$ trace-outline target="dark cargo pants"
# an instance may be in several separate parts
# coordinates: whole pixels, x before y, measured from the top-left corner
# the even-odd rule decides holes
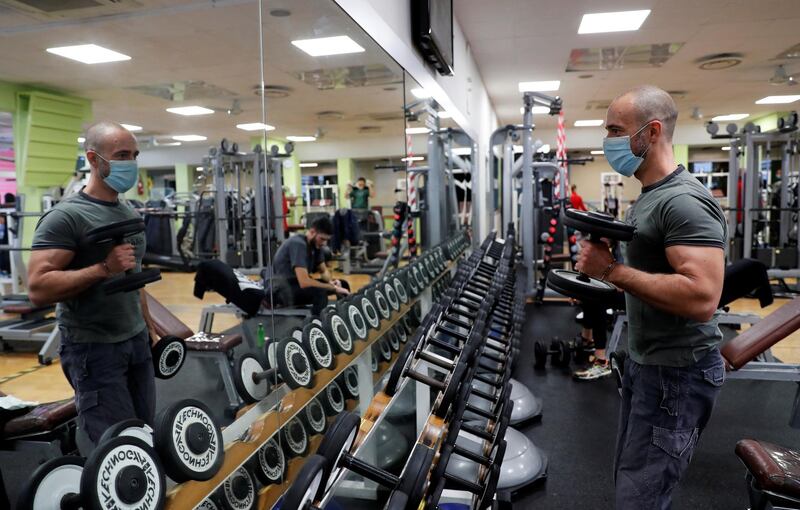
[[[616,509],[621,510],[668,510],[671,506],[672,493],[688,467],[699,438],[710,418],[725,376],[724,364],[719,351],[716,347],[694,365],[680,368],[639,364],[628,358],[625,363],[615,465]]]
[[[155,410],[155,383],[150,341],[147,329],[127,340],[117,343],[71,343],[67,330],[61,328],[61,339],[60,354],[62,369],[75,393],[80,425],[95,445],[106,428],[126,419],[137,418],[153,426]]]

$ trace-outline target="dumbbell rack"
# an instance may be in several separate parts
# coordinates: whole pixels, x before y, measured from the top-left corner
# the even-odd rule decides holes
[[[279,432],[280,428],[291,420],[313,399],[349,367],[355,364],[366,350],[371,349],[418,301],[427,301],[422,293],[392,313],[391,317],[383,323],[380,329],[371,331],[365,340],[356,342],[352,354],[337,353],[336,368],[332,370],[322,369],[315,372],[315,387],[291,390],[284,384],[278,386],[267,398],[253,405],[224,430],[225,456],[222,467],[212,479],[203,482],[191,481],[172,487],[168,493],[165,508],[169,510],[181,510],[195,507],[218,488],[224,481],[250,458],[265,443]],[[304,457],[288,460],[284,483],[265,487],[260,491],[257,509],[270,509],[290,485],[304,462]],[[359,387],[369,384],[371,390],[374,386],[368,364],[365,371],[359,371]],[[446,270],[431,281],[428,289],[455,267],[455,262],[449,262]],[[315,451],[322,436],[315,436],[309,439],[310,451]],[[362,399],[362,414],[366,411],[369,400]],[[393,353],[392,362],[386,364],[385,370],[391,367],[398,353]],[[368,379],[362,381],[362,373]]]

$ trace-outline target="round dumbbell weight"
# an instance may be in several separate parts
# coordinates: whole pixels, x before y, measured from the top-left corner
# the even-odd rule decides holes
[[[136,218],[106,225],[90,230],[85,237],[85,244],[97,246],[114,246],[124,243],[126,238],[143,233],[145,229],[144,219]],[[127,292],[140,289],[147,284],[161,279],[160,269],[147,269],[137,272],[130,270],[126,271],[124,276],[115,276],[108,279],[101,285],[107,295],[123,292]]]
[[[280,447],[274,437],[268,440],[256,453],[253,458],[252,465],[252,471],[261,484],[265,486],[275,484],[279,484],[283,482],[286,466],[286,461],[283,450]]]
[[[339,315],[343,317],[350,330],[357,339],[363,340],[367,338],[368,334],[368,329],[367,324],[359,307],[353,299],[345,299],[337,303]]]
[[[186,348],[185,341],[177,336],[167,335],[159,340],[152,348],[152,358],[155,376],[161,379],[168,379],[177,374],[183,365],[186,358]]]
[[[143,421],[138,419],[125,419],[107,428],[98,441],[98,445],[119,436],[134,437],[140,439],[150,447],[154,447],[154,432],[152,428]]]
[[[300,414],[301,423],[304,425],[309,436],[324,434],[327,428],[327,424],[326,415],[321,403],[314,397],[301,411]]]
[[[306,456],[308,450],[308,434],[300,421],[296,418],[292,418],[280,429],[281,441],[285,454],[290,458]]]
[[[320,398],[324,410],[328,417],[336,416],[340,413],[344,411],[346,402],[340,385],[334,380],[329,383],[321,394]]]
[[[606,215],[591,211],[580,211],[573,209],[566,209],[561,212],[563,223],[568,227],[573,228],[585,234],[590,241],[598,241],[602,238],[625,242],[630,241],[635,234],[635,227]],[[547,274],[547,285],[554,290],[566,296],[585,301],[601,301],[614,295],[617,290],[612,284],[575,271],[554,269]]]
[[[221,467],[224,457],[224,446],[220,426],[214,421],[209,409],[202,403],[196,400],[184,399],[167,406],[156,417],[154,443],[168,476],[173,480],[180,483],[190,480],[204,481],[213,477]]]
[[[377,309],[373,302],[374,300],[369,288],[364,290],[354,295],[351,299],[353,299],[359,304],[362,313],[368,325],[371,329],[376,330],[380,328],[380,324],[381,318]]]
[[[382,289],[382,292],[390,306],[393,311],[399,311],[401,303],[399,298],[393,285],[388,278],[379,283]]]
[[[535,368],[541,369],[546,366],[548,356],[551,356],[551,362],[556,366],[565,367],[569,365],[570,361],[570,350],[567,344],[562,341],[555,340],[550,343],[549,349],[541,342],[535,342],[534,347]]]
[[[227,510],[249,510],[255,508],[258,497],[253,477],[248,469],[244,466],[240,466],[225,480],[220,491],[222,507]]]
[[[396,294],[399,300],[403,304],[407,304],[409,300],[409,296],[406,290],[406,286],[402,281],[399,274],[396,271],[391,277],[391,284],[394,288]]]
[[[386,333],[385,338],[392,352],[399,352],[401,345],[400,339],[397,333],[396,328],[392,328]]]
[[[314,505],[316,497],[323,485],[324,473],[328,461],[318,453],[309,457],[301,468],[292,484],[284,495],[281,508],[289,508],[299,510],[321,510]]]
[[[355,366],[350,366],[343,371],[341,375],[336,379],[343,391],[345,399],[354,400],[358,400],[359,396],[358,371]]]
[[[371,295],[381,316],[383,320],[389,319],[391,317],[392,309],[387,298],[386,297],[383,290],[377,284],[371,288]]]
[[[404,325],[402,322],[398,322],[393,329],[395,332],[397,338],[401,344],[407,344],[409,336]]]
[[[339,314],[338,309],[334,306],[329,306],[322,310],[320,318],[323,327],[326,331],[328,337],[331,341],[331,345],[335,353],[341,353],[350,354],[354,351],[353,336],[350,328],[347,324],[345,317]]]
[[[418,284],[416,279],[413,274],[413,269],[410,267],[403,271],[404,276],[406,285],[410,293],[410,297],[415,297],[419,295],[422,290]]]
[[[311,388],[314,383],[314,375],[313,364],[303,345],[294,336],[277,342],[272,340],[266,344],[266,360],[268,365],[267,370],[277,369],[278,378],[292,389],[302,387]],[[273,377],[262,377],[267,381],[274,381]]]
[[[296,330],[292,333],[292,337],[301,342],[315,370],[324,369],[333,369],[336,365],[336,358],[334,354],[333,347],[319,319],[315,319],[305,323],[302,330]]]
[[[430,485],[432,489],[428,498],[428,506],[436,508],[445,486],[460,490],[469,492],[475,495],[471,508],[478,510],[486,510],[491,508],[499,479],[501,465],[506,448],[506,441],[501,441],[494,448],[490,456],[491,462],[488,466],[483,466],[479,473],[479,479],[473,482],[451,474],[447,472],[446,468],[453,454],[453,447],[449,445],[443,446],[439,454],[439,459],[430,480]]]
[[[194,510],[220,510],[223,508],[221,504],[220,497],[215,492],[201,502]]]

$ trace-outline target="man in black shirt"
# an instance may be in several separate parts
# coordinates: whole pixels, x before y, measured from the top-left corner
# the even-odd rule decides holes
[[[312,305],[312,315],[318,315],[328,302],[328,296],[332,294],[341,295],[349,295],[349,286],[346,281],[334,280],[325,263],[324,248],[333,233],[332,221],[327,217],[322,217],[314,221],[306,233],[292,236],[283,243],[276,253],[273,262],[273,286],[276,301],[284,306]],[[317,272],[321,275],[319,279],[312,278],[309,274]]]

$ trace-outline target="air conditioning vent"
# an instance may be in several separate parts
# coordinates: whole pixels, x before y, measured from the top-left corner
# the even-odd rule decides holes
[[[143,5],[137,0],[17,0],[0,0],[0,5],[28,14],[41,21],[50,21],[56,19],[85,19],[138,10]]]

